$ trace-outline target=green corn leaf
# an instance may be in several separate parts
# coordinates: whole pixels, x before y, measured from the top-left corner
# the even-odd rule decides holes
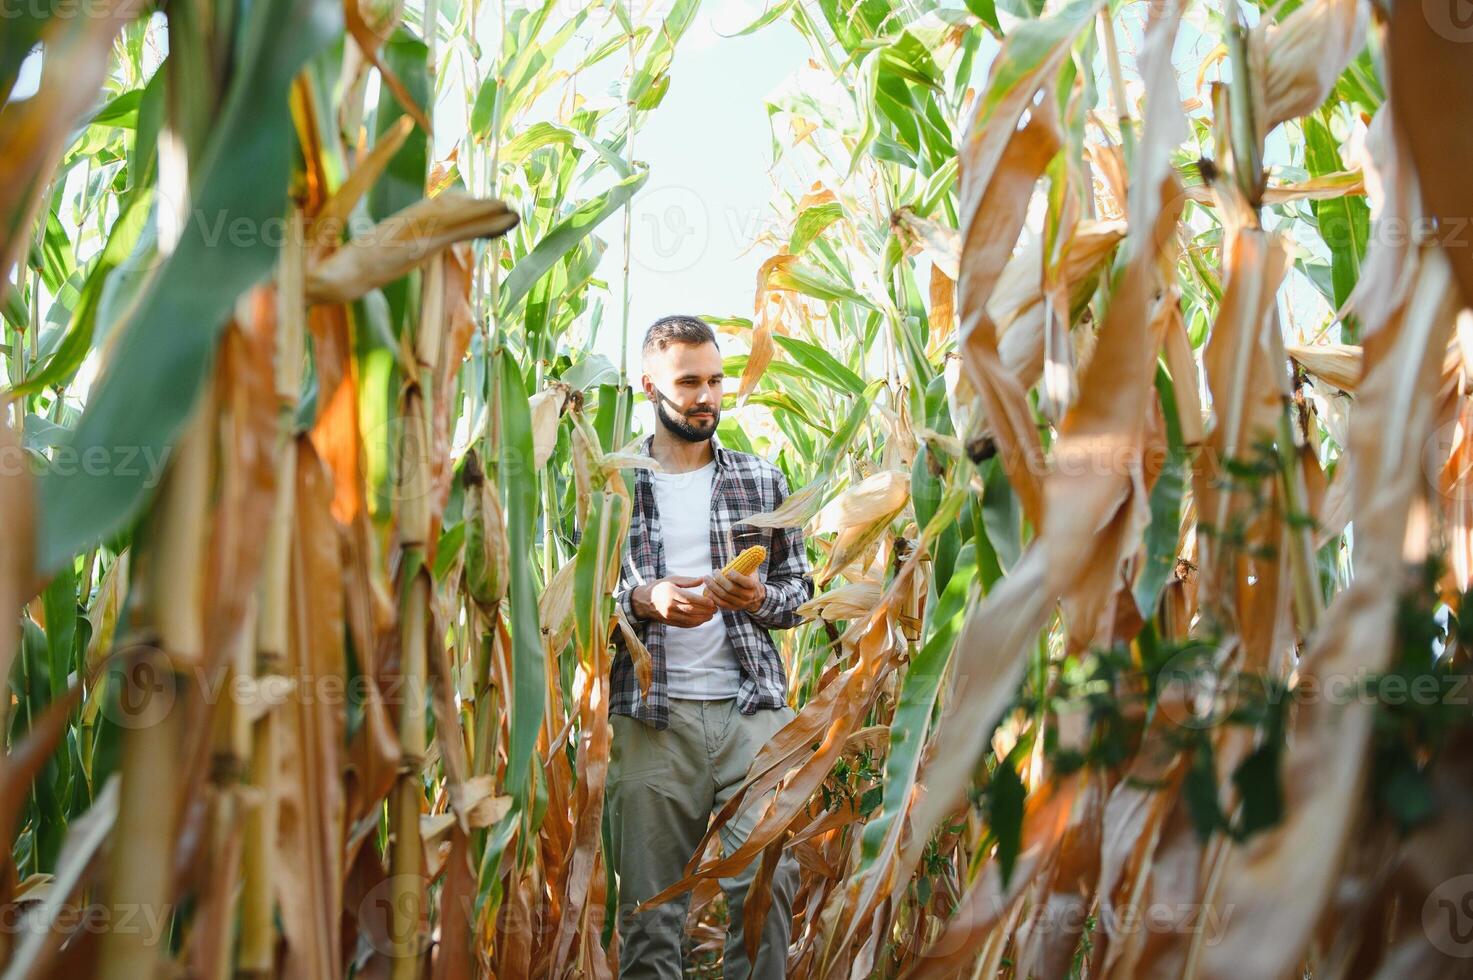
[[[913,656],[903,681],[891,726],[890,746],[885,765],[884,792],[880,810],[865,824],[862,834],[860,868],[862,873],[871,869],[898,821],[908,806],[940,685],[948,665],[972,595],[976,572],[975,550],[969,542],[959,552],[951,579],[934,607],[927,612],[926,641]]]
[[[245,45],[215,127],[193,175],[194,216],[140,304],[89,399],[71,446],[82,460],[91,453],[108,461],[100,474],[73,468],[45,473],[38,496],[41,506],[38,564],[53,571],[84,545],[120,527],[152,490],[149,468],[135,463],[139,453],[163,457],[192,409],[210,364],[216,340],[236,297],[269,273],[277,253],[276,240],[265,230],[285,214],[292,135],[287,108],[287,89],[302,63],[341,29],[341,10],[321,0],[262,0],[250,8]],[[224,232],[231,222],[244,222],[254,233],[235,237]]]
[[[801,254],[815,238],[822,234],[825,229],[843,217],[842,205],[835,201],[813,206],[806,209],[798,216],[788,248],[789,252],[795,255]]]
[[[536,282],[569,253],[603,221],[627,203],[648,177],[648,167],[638,167],[608,190],[583,203],[548,231],[527,255],[520,259],[501,287],[497,303],[503,315],[509,315],[528,294]]]
[[[1156,386],[1167,430],[1168,450],[1160,472],[1149,496],[1151,522],[1145,534],[1145,558],[1133,589],[1138,611],[1147,619],[1153,616],[1163,588],[1175,569],[1180,531],[1180,516],[1189,465],[1188,451],[1182,443],[1174,387],[1164,365],[1157,364]]]
[[[498,485],[502,493],[510,563],[508,592],[514,686],[505,791],[523,807],[527,805],[533,755],[543,716],[546,670],[539,621],[536,586],[536,560],[533,551],[538,510],[537,471],[533,464],[533,448],[528,394],[519,369],[506,349],[497,352],[500,420]]]

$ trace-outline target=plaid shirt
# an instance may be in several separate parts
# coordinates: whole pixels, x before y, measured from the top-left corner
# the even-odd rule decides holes
[[[776,466],[756,456],[722,447],[713,435],[716,470],[712,483],[710,529],[713,568],[720,568],[749,546],[762,544],[769,553],[756,573],[764,582],[767,594],[756,612],[719,610],[743,673],[737,696],[738,709],[747,716],[762,708],[777,709],[787,704],[785,668],[768,630],[791,628],[803,620],[795,610],[813,596],[814,589],[801,528],[753,528],[739,524],[744,518],[775,509],[790,492],[785,478]],[[661,527],[650,471],[636,469],[629,537],[622,556],[620,579],[614,598],[650,653],[653,679],[647,696],[641,691],[620,631],[614,630],[618,652],[611,668],[611,713],[629,715],[660,731],[669,727],[669,707],[666,671],[666,623],[638,618],[631,601],[634,588],[667,576]],[[649,454],[653,436],[644,440],[643,453]]]

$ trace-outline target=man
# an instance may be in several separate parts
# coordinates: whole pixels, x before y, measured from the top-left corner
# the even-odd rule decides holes
[[[612,665],[610,715],[613,733],[607,797],[612,862],[620,880],[621,977],[675,980],[683,975],[681,947],[690,893],[635,915],[633,908],[681,878],[710,822],[742,783],[758,750],[797,715],[786,701],[786,669],[767,630],[791,628],[801,621],[796,609],[814,593],[801,530],[743,527],[741,519],[776,508],[789,491],[779,469],[761,458],[722,447],[715,434],[721,411],[723,363],[712,328],[694,316],[670,316],[655,322],[644,340],[642,385],[659,421],[644,448],[660,465],[660,472],[635,469],[634,505],[616,600],[649,651],[653,677],[648,693],[641,690],[627,649],[622,646]],[[773,898],[765,923],[745,923],[742,906],[760,861],[756,859],[734,878],[721,879],[730,914],[723,973],[726,978],[768,980],[784,977],[798,867],[794,857],[784,853],[772,878]],[[728,855],[747,838],[767,800],[754,798],[720,832]],[[755,543],[767,548],[767,559],[752,575],[719,572],[732,558]],[[761,929],[761,946],[755,963],[749,964],[743,947],[747,928]]]

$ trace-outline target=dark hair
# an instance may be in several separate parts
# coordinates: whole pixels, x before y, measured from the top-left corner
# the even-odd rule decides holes
[[[645,337],[642,350],[645,357],[656,351],[662,351],[672,344],[683,344],[697,346],[709,343],[718,346],[715,334],[711,327],[698,317],[689,315],[673,315],[663,317],[650,326]]]

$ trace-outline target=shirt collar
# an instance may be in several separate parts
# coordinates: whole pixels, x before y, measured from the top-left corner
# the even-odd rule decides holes
[[[713,433],[710,441],[712,445],[716,465],[719,470],[725,468],[730,464],[729,451],[722,445],[717,435]],[[652,455],[653,433],[645,438],[642,444],[642,454],[648,456]]]

